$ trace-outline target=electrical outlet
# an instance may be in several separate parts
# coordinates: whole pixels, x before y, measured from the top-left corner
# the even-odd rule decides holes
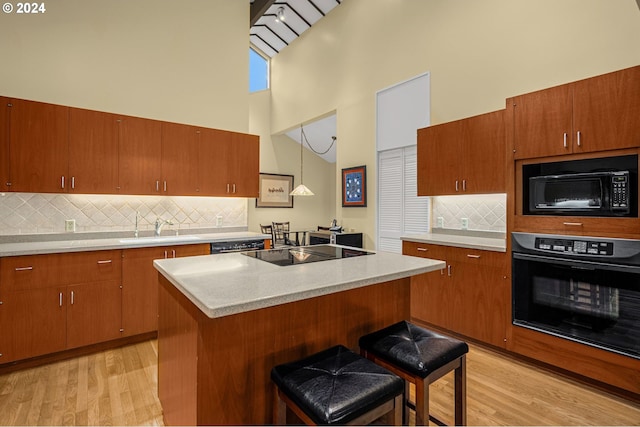
[[[69,220],[65,220],[65,232],[75,232],[76,230],[76,226],[75,219],[71,219]]]
[[[463,230],[467,230],[469,225],[469,221],[468,218],[461,218],[461,227]]]
[[[444,218],[442,217],[437,217],[437,228],[444,228]]]

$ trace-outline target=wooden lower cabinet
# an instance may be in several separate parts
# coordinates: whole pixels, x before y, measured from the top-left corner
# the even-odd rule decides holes
[[[153,266],[153,260],[160,259],[210,254],[210,244],[196,244],[165,247],[155,247],[126,249],[122,251],[122,322],[123,336],[132,336],[144,333],[157,331],[158,327],[158,272]]]
[[[411,317],[423,322],[496,346],[505,347],[508,326],[510,322],[510,282],[508,276],[508,258],[506,253],[418,243],[405,241],[403,245],[403,254],[443,260],[448,264],[440,273],[431,273],[413,277],[411,288]]]
[[[16,361],[115,339],[121,337],[121,250],[113,250],[9,257],[0,259],[0,364]]]

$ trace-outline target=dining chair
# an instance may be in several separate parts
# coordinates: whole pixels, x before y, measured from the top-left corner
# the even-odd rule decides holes
[[[289,240],[290,223],[288,222],[272,222],[273,240],[274,246],[278,245],[281,246],[285,245],[288,246],[295,246],[295,244]]]

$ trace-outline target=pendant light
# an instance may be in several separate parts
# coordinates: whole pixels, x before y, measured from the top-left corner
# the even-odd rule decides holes
[[[289,193],[290,196],[312,196],[315,194],[303,184],[303,148],[304,136],[303,127],[301,124],[300,150],[301,168],[300,181],[301,183],[294,190]]]

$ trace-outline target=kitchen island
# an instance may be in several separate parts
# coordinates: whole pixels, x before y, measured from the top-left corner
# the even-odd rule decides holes
[[[272,416],[273,388],[268,375],[274,365],[294,360],[339,343],[355,349],[360,336],[397,321],[409,318],[410,277],[444,268],[445,262],[382,252],[370,255],[284,266],[276,265],[241,254],[224,254],[153,261],[159,276],[158,392],[166,425],[226,424],[270,424]]]

